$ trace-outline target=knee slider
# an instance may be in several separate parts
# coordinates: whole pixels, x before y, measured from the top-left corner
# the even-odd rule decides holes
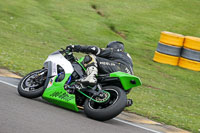
[[[88,55],[86,55],[83,61],[85,61],[82,63],[86,64],[90,63],[92,60],[92,58]]]
[[[86,55],[83,61],[83,64],[86,68],[90,66],[94,66],[97,67],[97,63],[96,58],[94,55]]]

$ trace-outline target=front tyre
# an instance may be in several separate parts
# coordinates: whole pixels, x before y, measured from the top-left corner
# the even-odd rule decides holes
[[[47,75],[47,70],[45,69],[39,69],[41,70],[37,70],[32,72],[28,74],[24,77],[23,77],[18,85],[18,92],[21,96],[29,98],[35,98],[41,96],[42,96],[42,95],[44,91],[44,85]]]
[[[84,104],[84,111],[87,117],[97,120],[101,121],[105,121],[113,118],[120,114],[124,109],[125,108],[127,99],[126,94],[121,88],[114,86],[107,86],[103,88],[103,90],[110,93],[110,97],[107,102],[106,100],[104,103],[99,103],[95,102],[90,99],[87,99]]]

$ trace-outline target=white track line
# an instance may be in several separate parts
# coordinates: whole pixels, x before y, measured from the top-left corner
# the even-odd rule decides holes
[[[156,131],[142,126],[138,125],[135,124],[127,121],[116,118],[112,118],[115,120],[129,125],[140,128],[145,130],[150,131],[154,133],[161,133],[163,132]],[[7,82],[0,80],[0,84],[1,83],[17,88],[17,86]]]
[[[0,82],[13,87],[17,88],[17,86],[4,81],[0,80]]]
[[[156,133],[163,133],[161,132],[147,128],[133,123],[123,120],[116,118],[112,118],[115,120],[129,125],[143,129],[149,131]]]

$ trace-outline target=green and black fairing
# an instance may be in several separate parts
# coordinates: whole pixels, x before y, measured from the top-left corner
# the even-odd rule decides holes
[[[91,88],[92,87],[89,87],[83,91],[79,91],[74,94],[70,94],[66,91],[64,87],[67,85],[73,85],[76,79],[84,76],[85,72],[84,73],[85,69],[81,62],[82,62],[84,58],[82,58],[76,62],[72,63],[73,69],[74,67],[74,71],[71,75],[70,73],[66,74],[65,75],[63,80],[58,82],[57,79],[60,77],[56,76],[53,81],[51,79],[48,83],[53,84],[48,88],[46,88],[44,92],[42,97],[48,101],[62,107],[76,111],[79,111],[78,107],[76,106],[84,104],[84,100],[87,98],[91,99],[96,102],[99,102],[94,99],[93,100],[90,94],[93,92]],[[102,87],[111,85],[113,86],[117,86],[121,88],[126,92],[130,92],[128,91],[133,87],[135,87],[141,85],[141,82],[139,78],[133,75],[128,74],[123,72],[114,72],[114,73],[99,75],[97,76],[98,82]]]
[[[57,51],[49,55],[45,61],[42,69],[31,72],[22,78],[19,83],[18,87],[18,91],[20,95],[28,98],[36,98],[41,96],[48,101],[64,108],[70,109],[74,111],[79,111],[78,106],[84,107],[84,113],[89,117],[93,119],[103,121],[111,119],[115,117],[123,111],[125,107],[132,105],[132,101],[129,99],[127,99],[127,93],[134,87],[141,85],[141,81],[138,77],[122,72],[116,72],[108,74],[101,74],[97,75],[97,84],[91,87],[84,84],[78,82],[77,80],[85,76],[85,68],[82,63],[84,59],[84,57],[77,61],[72,52],[62,49],[62,51]]]
[[[57,75],[50,85],[51,84],[53,85],[48,88],[46,88],[42,96],[45,99],[50,102],[62,107],[70,109],[75,111],[79,111],[79,109],[77,108],[75,96],[74,94],[69,94],[64,88],[64,87],[66,83],[66,82],[70,80],[71,74],[65,74],[65,78],[60,82],[58,82],[54,81],[58,78]]]

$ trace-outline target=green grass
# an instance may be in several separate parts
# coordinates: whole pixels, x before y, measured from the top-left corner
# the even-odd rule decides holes
[[[200,0],[182,0],[178,1],[174,0],[147,0],[143,1],[133,0],[98,0],[92,1],[86,0],[82,1],[78,0],[67,0],[63,1],[53,0],[5,0],[0,2],[0,66],[8,69],[19,74],[24,75],[33,70],[41,68],[44,61],[49,54],[54,51],[69,44],[83,44],[96,45],[103,48],[109,41],[116,40],[123,41],[126,46],[126,51],[130,53],[133,59],[135,75],[141,78],[143,85],[133,89],[129,95],[135,102],[134,106],[127,108],[128,111],[136,113],[164,123],[172,125],[195,132],[200,128],[200,73],[168,65],[160,64],[152,61],[153,56],[156,49],[161,31],[169,31],[181,34],[200,37],[200,9]],[[121,34],[121,37],[117,32]]]

